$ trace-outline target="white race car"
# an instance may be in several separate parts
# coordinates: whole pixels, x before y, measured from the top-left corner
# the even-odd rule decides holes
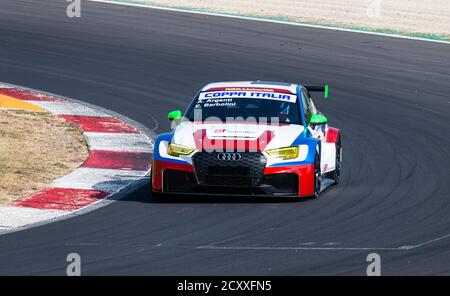
[[[244,82],[222,82],[208,84],[197,94],[184,114],[179,110],[171,111],[167,117],[173,122],[173,130],[169,133],[160,134],[155,141],[151,184],[154,195],[165,193],[175,194],[216,195],[234,195],[304,197],[318,197],[321,191],[331,185],[339,183],[342,151],[341,133],[338,129],[328,126],[326,117],[317,110],[310,95],[311,91],[323,91],[328,97],[328,86],[304,86],[297,84],[255,81]]]

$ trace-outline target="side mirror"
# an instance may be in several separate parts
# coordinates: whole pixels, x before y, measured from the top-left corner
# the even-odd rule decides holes
[[[319,113],[315,114],[313,114],[310,119],[310,124],[313,125],[317,125],[326,124],[328,122],[327,118],[323,115]]]
[[[172,121],[173,120],[181,119],[182,117],[182,112],[179,110],[174,110],[168,113],[168,119]]]

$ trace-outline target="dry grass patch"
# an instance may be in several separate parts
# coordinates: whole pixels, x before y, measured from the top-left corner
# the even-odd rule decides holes
[[[46,112],[37,112],[0,110],[0,204],[4,204],[37,191],[47,186],[51,181],[72,171],[82,164],[88,155],[88,149],[84,138],[78,128],[64,120]]]
[[[425,1],[413,0],[377,0],[322,0],[318,1],[304,0],[262,0],[254,1],[232,0],[114,0],[120,2],[146,3],[152,5],[179,8],[190,8],[203,11],[211,11],[245,15],[252,15],[267,18],[328,25],[335,25],[389,33],[400,33],[422,37],[437,38],[450,40],[450,5],[448,0],[429,0]]]

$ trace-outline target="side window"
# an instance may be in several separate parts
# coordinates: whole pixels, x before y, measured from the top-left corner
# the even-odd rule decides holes
[[[308,90],[304,89],[303,88],[302,97],[302,101],[304,108],[306,117],[308,121],[309,121],[312,115],[315,114],[319,113],[319,112],[315,106],[311,96]]]
[[[302,95],[302,104],[305,114],[306,121],[309,122],[310,119],[313,113],[312,112],[311,100],[308,92],[304,89],[303,88]]]
[[[315,106],[313,101],[312,98],[308,92],[308,98],[311,114],[315,114],[319,113],[319,112]]]

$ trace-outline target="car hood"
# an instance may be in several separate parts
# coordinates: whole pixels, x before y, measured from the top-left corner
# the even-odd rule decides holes
[[[279,124],[275,125],[271,124],[243,123],[206,123],[184,122],[176,127],[173,134],[172,143],[194,148],[201,150],[206,149],[220,151],[228,150],[227,151],[240,149],[262,151],[291,146],[294,141],[303,133],[304,127],[300,125],[288,124]]]

